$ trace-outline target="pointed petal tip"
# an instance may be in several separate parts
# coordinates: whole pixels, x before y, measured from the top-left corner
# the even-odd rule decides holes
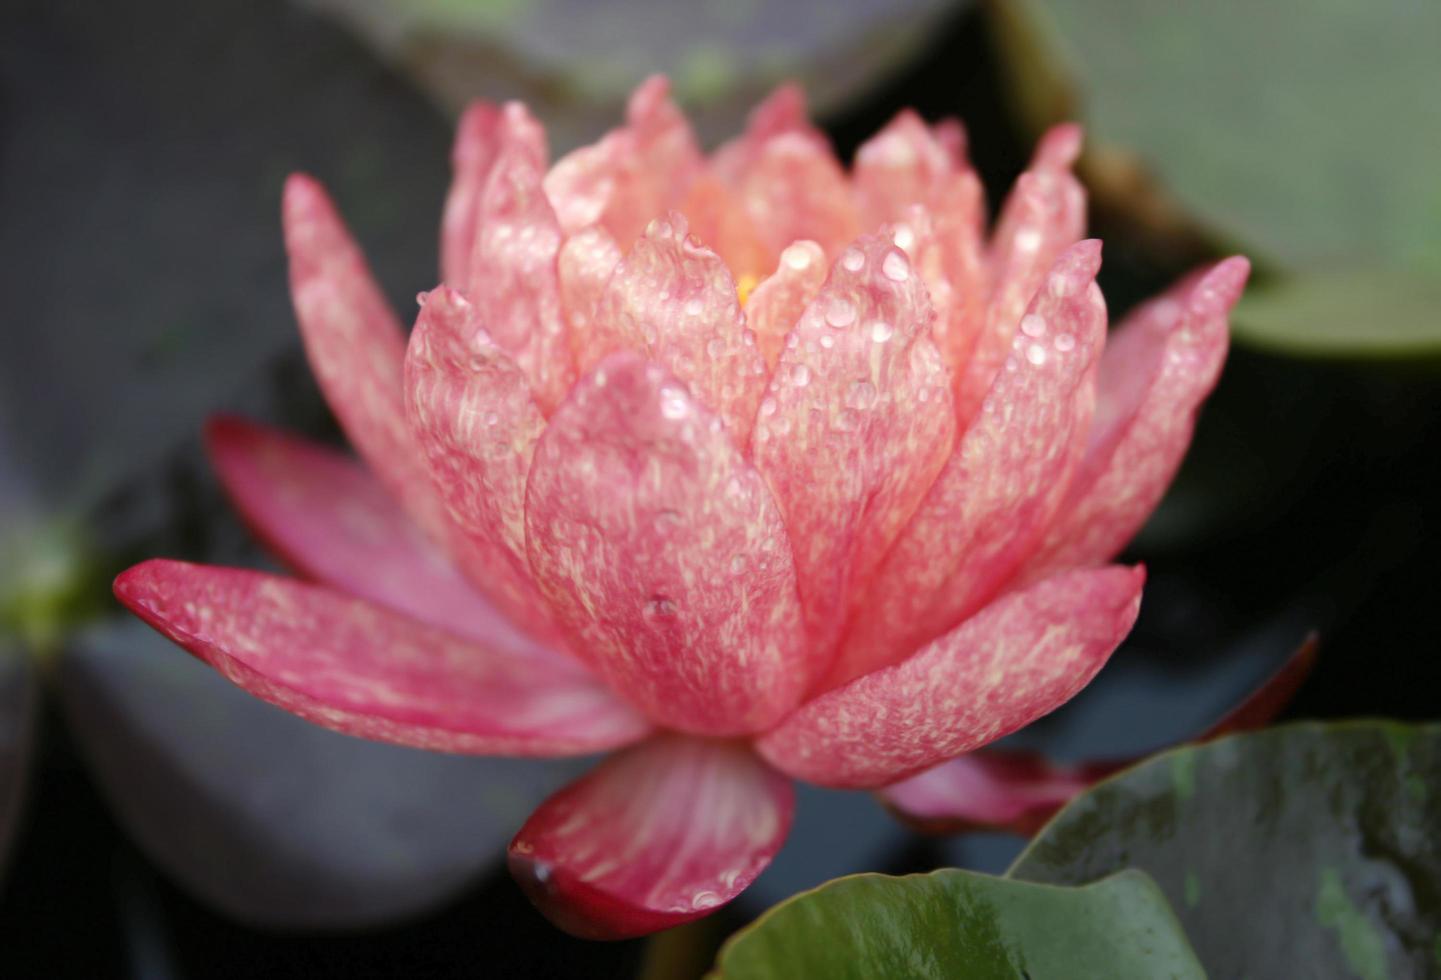
[[[1080,123],[1068,122],[1051,127],[1043,136],[1037,145],[1034,157],[1034,166],[1038,168],[1070,169],[1079,158],[1084,140],[1084,131]]]
[[[332,208],[328,194],[320,181],[307,173],[297,171],[288,175],[283,186],[282,204],[283,216],[287,222],[299,219],[319,208]]]
[[[1252,268],[1250,261],[1245,256],[1235,255],[1216,263],[1205,274],[1195,295],[1199,301],[1227,310],[1234,306],[1239,299],[1249,279]]]

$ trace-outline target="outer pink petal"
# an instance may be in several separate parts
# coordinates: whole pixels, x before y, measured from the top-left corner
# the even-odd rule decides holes
[[[920,644],[944,632],[993,597],[1031,552],[1057,509],[1084,446],[1094,402],[1094,370],[1105,336],[1105,307],[1094,277],[1100,263],[1100,244],[1091,240],[1074,246],[1057,261],[1044,289],[1039,292],[1013,344],[1013,350],[982,409],[888,555],[875,584],[863,600],[830,682],[839,683],[900,659]]]
[[[556,163],[545,185],[567,231],[572,232],[599,221],[623,247],[628,247],[650,222],[681,203],[690,185],[702,168],[702,159],[689,123],[670,97],[668,80],[654,75],[639,86],[629,100],[626,126],[609,134],[598,143],[576,151]]]
[[[585,754],[632,742],[645,735],[647,724],[588,674],[550,662],[502,652],[421,623],[377,605],[321,587],[249,571],[153,559],[132,568],[116,579],[115,594],[146,622],[255,695],[318,724],[348,734],[434,750],[480,754],[533,755]]]
[[[756,743],[761,754],[784,772],[812,782],[838,787],[874,787],[891,783],[1013,732],[1060,706],[1088,683],[1128,632],[1138,612],[1144,570],[1112,566],[1064,573],[1022,591],[1008,594],[901,663],[860,678],[811,701]]]
[[[592,366],[605,356],[607,344],[612,342],[609,331],[598,331],[595,323],[597,311],[611,277],[624,255],[613,238],[602,226],[596,225],[581,230],[568,237],[558,256],[557,270],[562,308],[568,322],[568,333],[574,357],[578,365]]]
[[[1025,834],[1035,833],[1062,805],[1097,781],[1139,761],[1140,757],[1094,760],[1068,764],[1053,761],[1034,751],[985,748],[956,758],[879,791],[880,799],[905,822],[931,833],[952,833],[980,829],[999,829]],[[1316,642],[1312,636],[1241,702],[1194,740],[1205,741],[1235,732],[1251,730],[1267,725],[1291,700],[1315,664]]]
[[[825,651],[834,650],[853,596],[867,584],[879,561],[948,458],[955,433],[948,373],[930,337],[931,307],[925,287],[904,254],[887,239],[867,235],[843,252],[821,291],[789,334],[758,415],[752,441],[752,459],[769,483],[784,516],[795,554],[800,592],[812,646]]]
[[[1157,505],[1185,455],[1201,403],[1213,388],[1225,359],[1229,336],[1227,316],[1239,297],[1249,273],[1249,262],[1236,256],[1185,282],[1169,295],[1147,304],[1113,333],[1100,365],[1098,404],[1090,444],[1041,549],[1028,563],[1027,575],[1037,577],[1054,568],[1108,561],[1125,546]]]
[[[1085,233],[1085,191],[1068,170],[1080,152],[1081,128],[1069,124],[1052,128],[1039,143],[1029,170],[1019,178],[999,217],[989,256],[991,286],[987,313],[965,373],[957,378],[957,408],[963,423],[969,420],[980,405],[1007,356],[1020,319],[1056,258]]]
[[[476,592],[433,547],[364,468],[340,452],[239,419],[215,418],[206,427],[206,445],[219,477],[248,524],[286,563],[304,575],[465,636],[488,642],[495,649],[544,655],[547,651],[519,632],[489,601]]]
[[[483,192],[499,147],[500,109],[491,103],[476,100],[461,115],[452,152],[453,178],[443,211],[440,252],[442,281],[463,289],[470,275],[470,255],[476,236],[476,222]]]
[[[773,368],[779,359],[787,336],[819,292],[826,278],[827,268],[825,251],[814,241],[802,240],[793,243],[783,251],[774,273],[760,282],[752,293],[746,306],[747,321],[755,335],[757,343],[768,367]]]
[[[574,383],[576,374],[561,303],[556,261],[562,242],[560,227],[540,184],[545,170],[543,132],[522,106],[512,102],[504,108],[499,129],[500,148],[481,201],[467,293],[492,339],[512,356],[528,377],[537,403],[549,413]]]
[[[447,542],[450,530],[441,504],[431,489],[423,461],[405,426],[402,379],[405,345],[403,330],[365,265],[365,261],[319,183],[299,173],[288,178],[285,189],[283,216],[293,301],[310,364],[327,401],[352,443],[391,493],[435,540]]]
[[[605,761],[598,769],[550,797],[531,817],[509,846],[510,870],[538,908],[560,928],[586,939],[618,939],[642,935],[706,916],[738,895],[766,868],[789,832],[793,813],[793,788],[788,780],[765,765],[746,747],[734,743],[663,735]]]
[[[533,451],[545,424],[522,371],[483,331],[476,309],[457,291],[443,285],[427,295],[411,339],[405,367],[406,407],[413,436],[426,455],[430,475],[460,536],[453,550],[462,571],[515,621],[553,636],[549,609],[531,581],[525,551],[524,494]]]
[[[900,220],[911,205],[930,205],[934,187],[956,169],[954,156],[934,135],[914,110],[906,109],[858,149],[853,167],[853,179],[862,226],[869,230],[888,222]]]
[[[593,324],[596,343],[588,347],[589,358],[625,349],[644,351],[683,382],[704,404],[724,419],[739,446],[746,440],[766,381],[765,364],[739,305],[735,283],[727,266],[716,254],[689,237],[686,219],[674,212],[667,219],[654,220],[615,271],[602,298]],[[595,363],[583,363],[582,369],[590,370]]]
[[[664,370],[629,352],[605,360],[558,410],[537,447],[526,499],[527,544],[536,578],[561,619],[610,682],[665,726],[702,734],[744,734],[771,726],[799,701],[809,676],[792,556],[779,513],[760,475],[739,454],[721,423]]]

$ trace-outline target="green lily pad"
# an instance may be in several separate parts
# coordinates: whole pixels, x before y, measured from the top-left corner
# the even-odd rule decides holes
[[[1441,306],[1434,302],[1441,268],[1441,69],[1441,5],[1404,0],[1357,4],[1341,0],[1318,0],[1299,10],[1290,0],[1224,0],[1212,3],[1153,3],[1146,0],[1024,0],[991,8],[1022,108],[1038,126],[1063,115],[1082,117],[1091,135],[1085,173],[1100,201],[1162,230],[1188,226],[1291,275],[1254,289],[1255,309],[1237,316],[1238,337],[1295,351],[1363,356],[1441,349]],[[1332,269],[1387,269],[1378,283],[1370,272],[1337,280]]]
[[[1215,977],[1283,977],[1384,979],[1435,976],[1441,969],[1441,849],[1435,832],[1441,825],[1441,725],[1413,726],[1382,722],[1292,725],[1166,753],[1101,784],[1071,803],[1041,832],[1009,872],[1020,880],[1075,885],[1130,867],[1150,873],[1169,898],[1208,972]]]
[[[1032,980],[1103,976],[1115,980],[1205,977],[1163,896],[1147,875],[1128,871],[1080,888],[1040,886],[949,868],[929,874],[900,877],[866,874],[839,879],[786,901],[726,942],[711,980],[791,980],[798,977],[855,978],[891,977]]]

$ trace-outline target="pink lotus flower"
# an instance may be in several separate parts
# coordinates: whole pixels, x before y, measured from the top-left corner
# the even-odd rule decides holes
[[[221,476],[248,521],[309,581],[155,559],[119,577],[116,594],[144,619],[255,695],[337,731],[441,751],[540,756],[623,750],[543,804],[511,843],[511,868],[540,907],[563,928],[588,937],[637,935],[702,916],[743,891],[779,849],[792,819],[792,777],[834,787],[883,788],[990,742],[1057,708],[1090,681],[1134,623],[1144,572],[1107,564],[1161,499],[1226,354],[1226,317],[1248,274],[1244,258],[1226,260],[1144,307],[1107,342],[1098,241],[1083,241],[1084,195],[1070,171],[1081,137],[1072,125],[1050,131],[986,237],[982,193],[954,121],[931,127],[903,112],[843,170],[789,88],[759,106],[743,136],[705,158],[659,78],[635,93],[625,126],[548,167],[544,132],[521,105],[475,105],[461,121],[441,239],[444,284],[426,295],[408,341],[320,186],[300,175],[286,185],[284,218],[295,305],[310,360],[328,400],[370,472],[332,451],[239,421],[214,422],[207,439]]]

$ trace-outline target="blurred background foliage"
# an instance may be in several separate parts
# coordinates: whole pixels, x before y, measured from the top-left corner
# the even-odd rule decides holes
[[[1080,117],[1092,133],[1082,171],[1094,197],[1093,230],[1107,241],[1103,285],[1114,314],[1213,254],[1242,249],[1258,261],[1258,279],[1236,321],[1238,343],[1177,485],[1132,551],[1152,569],[1141,624],[1096,685],[1023,739],[1067,757],[1149,750],[1197,731],[1317,626],[1323,635],[1322,661],[1293,714],[1435,718],[1441,678],[1434,555],[1441,551],[1436,355],[1441,339],[1441,7],[1418,0],[1310,4],[1304,16],[1282,0],[1196,4],[1058,1],[668,4],[655,0],[214,0],[202,9],[173,0],[98,5],[72,0],[13,0],[0,11],[0,277],[6,299],[0,380],[0,848],[0,976],[475,976],[478,962],[500,975],[670,976],[699,971],[720,939],[770,904],[844,872],[1006,868],[1022,842],[997,835],[931,841],[907,834],[862,795],[804,791],[792,842],[752,890],[714,921],[651,944],[581,945],[558,934],[527,906],[495,860],[524,813],[574,766],[444,758],[336,737],[254,702],[117,612],[107,583],[128,562],[152,555],[265,566],[221,496],[198,449],[202,419],[224,408],[338,442],[300,353],[286,290],[277,206],[283,175],[304,168],[329,183],[399,310],[433,282],[453,110],[471,95],[531,101],[560,153],[613,125],[628,88],[649,71],[668,70],[709,144],[738,126],[748,105],[779,79],[800,78],[843,157],[903,106],[964,119],[993,206],[1022,167],[1040,125]]]

